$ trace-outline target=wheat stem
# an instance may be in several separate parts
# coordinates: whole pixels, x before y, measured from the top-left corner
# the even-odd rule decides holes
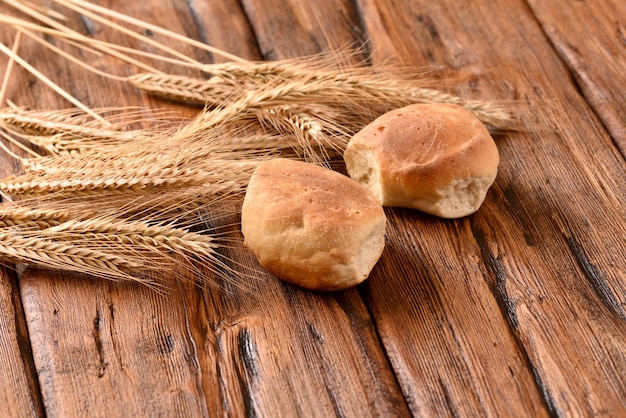
[[[100,116],[95,113],[89,108],[83,104],[45,76],[18,55],[14,53],[3,44],[0,42],[0,52],[4,53],[43,82],[45,84],[67,100],[96,119],[99,119],[106,123],[106,121]]]
[[[140,40],[147,44],[157,48],[182,60],[190,63],[194,65],[201,66],[202,64],[188,56],[179,52],[143,35],[141,35],[126,28],[107,19],[103,18],[97,14],[93,13],[86,9],[78,6],[71,1],[55,0],[54,1],[76,12],[105,25],[124,34]]]
[[[5,100],[8,86],[11,74],[14,67],[15,61],[13,58],[10,58],[7,65],[0,89],[0,106],[2,106]],[[17,55],[21,38],[21,32],[18,31],[14,39],[13,45],[11,49],[12,52]]]
[[[93,40],[46,16],[29,7],[14,0],[2,0],[6,3],[50,27],[56,29],[51,29],[9,16],[0,16],[0,21],[16,27],[21,27],[30,29],[57,37],[62,38],[67,38],[91,45],[110,56],[114,57],[137,67],[142,68],[146,71],[159,73],[160,71],[128,56],[121,53],[107,43]]]
[[[38,158],[42,156],[25,146],[9,135],[2,131],[0,131],[0,135],[7,141],[12,144],[29,154],[33,157]],[[9,150],[3,145],[4,150],[15,159],[22,162],[23,159]]]
[[[172,39],[195,47],[226,58],[233,61],[242,62],[247,61],[242,58],[206,44],[181,35],[163,28],[117,12],[80,0],[69,0],[68,2],[96,12],[102,15],[114,18],[119,20],[168,37]]]
[[[70,54],[55,46],[45,41],[31,32],[23,28],[17,27],[18,33],[23,33],[36,42],[55,53],[67,60],[79,66],[84,68],[93,73],[102,77],[118,81],[125,81],[126,77],[115,76],[115,75],[102,71],[92,66],[87,64],[83,61],[74,57]]]

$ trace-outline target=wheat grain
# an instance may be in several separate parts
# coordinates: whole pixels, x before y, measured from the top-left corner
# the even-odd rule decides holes
[[[292,150],[298,153],[303,153],[306,159],[322,164],[331,159],[327,150],[342,152],[350,138],[349,134],[316,116],[312,116],[293,106],[281,106],[267,109],[256,113],[261,125],[270,125],[273,131],[295,139],[296,144],[292,146]]]

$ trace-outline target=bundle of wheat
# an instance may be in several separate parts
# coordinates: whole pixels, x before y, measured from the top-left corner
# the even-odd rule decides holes
[[[77,107],[66,111],[26,110],[10,105],[0,112],[0,124],[4,138],[19,145],[30,157],[16,156],[26,172],[0,181],[0,193],[18,200],[0,205],[0,257],[12,262],[29,263],[41,267],[83,271],[101,277],[138,280],[157,286],[153,281],[134,272],[175,271],[179,260],[198,259],[212,263],[218,272],[228,268],[221,262],[217,246],[228,245],[228,238],[190,229],[198,226],[199,213],[217,202],[240,196],[258,163],[277,156],[306,159],[321,164],[328,164],[333,155],[341,154],[351,136],[381,113],[413,103],[455,103],[468,109],[494,130],[515,128],[516,124],[509,110],[488,102],[465,99],[430,88],[419,71],[354,63],[359,51],[326,52],[317,56],[270,62],[251,62],[161,28],[80,0],[54,0],[59,5],[158,49],[162,54],[146,53],[141,50],[92,39],[62,24],[57,12],[42,12],[37,7],[14,0],[4,1],[30,17],[29,21],[1,14],[0,22],[17,30],[15,48],[0,47],[11,61],[23,66]],[[130,108],[89,109],[19,57],[16,52],[20,36],[27,36],[66,59],[104,77],[120,80],[148,93],[202,106],[196,118],[178,121],[159,111]],[[126,78],[106,73],[89,66],[45,40],[43,35],[85,50],[96,50],[128,64],[140,73]],[[148,30],[225,57],[230,62],[219,64],[204,64],[130,28]],[[193,77],[158,70],[158,62],[197,70],[201,76]],[[0,102],[4,102],[9,69],[0,96]],[[146,124],[146,113],[157,119]]]

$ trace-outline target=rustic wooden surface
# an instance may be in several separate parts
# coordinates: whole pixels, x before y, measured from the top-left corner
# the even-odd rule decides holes
[[[111,283],[84,276],[10,267],[0,270],[0,415],[5,416],[403,416],[626,416],[626,4],[618,0],[578,1],[528,1],[320,0],[310,2],[291,0],[145,0],[138,2],[98,2],[250,59],[281,59],[349,45],[365,45],[373,61],[385,60],[418,67],[435,65],[443,86],[462,96],[504,101],[514,107],[530,131],[497,135],[502,160],[498,178],[479,212],[461,220],[443,220],[408,210],[389,209],[388,245],[379,263],[366,283],[344,292],[322,294],[301,290],[262,273],[246,293],[234,288],[200,287],[170,280],[172,292],[161,296],[141,286]],[[19,54],[90,106],[130,104],[171,107],[191,116],[194,111],[142,95],[130,88],[89,75],[25,40]],[[55,109],[69,106],[32,76],[17,68],[6,96],[20,105]],[[98,38],[130,44],[130,39],[104,31],[97,23],[71,15],[69,24]],[[118,62],[85,54],[84,60],[121,75],[132,71]],[[228,256],[249,266],[256,262],[247,251],[235,247]],[[223,59],[178,44],[183,51],[207,62]],[[8,157],[3,157],[0,170],[4,176],[18,169]],[[2,41],[10,47],[14,33],[2,29]]]

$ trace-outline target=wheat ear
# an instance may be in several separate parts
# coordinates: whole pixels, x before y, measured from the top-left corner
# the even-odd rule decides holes
[[[172,189],[196,186],[205,186],[207,194],[229,193],[242,190],[245,186],[258,161],[207,161],[208,170],[180,167],[144,167],[140,166],[130,167],[123,173],[102,172],[84,177],[77,176],[68,178],[63,171],[47,173],[31,172],[0,182],[0,191],[10,195],[38,196],[54,194],[85,194],[90,195],[102,193],[136,193],[157,190]]]
[[[295,138],[296,145],[291,148],[295,151],[304,153],[304,157],[318,163],[323,163],[331,159],[328,150],[340,152],[344,149],[350,138],[349,134],[319,118],[311,115],[293,106],[278,106],[280,107],[269,108],[257,113],[257,117],[262,125],[270,125],[271,129],[286,136]]]
[[[135,281],[139,280],[127,272],[142,268],[142,265],[117,255],[112,255],[96,249],[83,247],[56,242],[45,239],[30,237],[24,237],[17,235],[13,232],[0,232],[0,254],[5,260],[17,263],[24,263],[47,269],[54,269],[80,271],[104,278],[113,279],[131,280]]]
[[[82,152],[89,149],[100,148],[105,145],[125,145],[129,142],[154,137],[157,132],[164,131],[171,122],[162,119],[160,115],[153,112],[152,117],[158,119],[150,120],[150,128],[128,129],[132,126],[142,123],[145,119],[141,112],[133,108],[121,109],[103,109],[97,110],[110,117],[122,120],[106,124],[74,109],[62,111],[27,111],[19,108],[0,111],[0,125],[13,134],[51,154]]]
[[[187,76],[163,74],[145,73],[142,73],[127,77],[128,82],[140,90],[145,91],[166,99],[202,106],[208,105],[212,107],[222,105],[224,97],[230,96],[238,87],[235,85],[219,78],[203,79]]]
[[[416,71],[409,68],[395,68],[385,64],[376,64],[368,66],[360,64],[349,64],[349,58],[357,56],[357,51],[325,52],[314,56],[272,61],[231,62],[203,65],[202,70],[206,73],[218,78],[212,83],[217,85],[219,81],[225,81],[229,84],[248,84],[258,86],[269,82],[304,79],[308,82],[331,80],[336,84],[337,89],[360,90],[363,95],[370,96],[372,100],[386,97],[396,100],[413,100],[417,102],[436,103],[454,103],[485,116],[486,122],[493,121],[510,122],[511,114],[503,108],[483,100],[467,100],[457,96],[424,86],[428,82],[423,79],[415,79]],[[196,80],[196,87],[201,85],[200,80]],[[193,82],[188,80],[189,85],[193,87]],[[161,80],[166,84],[167,80]]]
[[[94,217],[83,220],[69,220],[52,227],[48,228],[46,232],[56,235],[70,234],[72,236],[78,235],[83,236],[88,236],[92,234],[98,234],[98,236],[105,236],[110,240],[154,247],[187,254],[212,255],[218,246],[212,237],[170,227],[157,225],[149,225],[143,222],[119,220],[114,218]]]
[[[15,227],[17,226],[23,228],[34,227],[38,229],[43,229],[58,225],[64,221],[71,219],[71,215],[66,211],[50,209],[40,209],[11,204],[9,205],[0,206],[0,228]]]
[[[57,193],[88,194],[95,194],[103,192],[112,192],[121,193],[134,192],[154,188],[171,188],[189,185],[197,185],[205,183],[209,178],[208,174],[195,170],[170,168],[162,170],[149,177],[131,177],[125,174],[114,177],[100,176],[89,178],[70,178],[63,180],[48,180],[46,176],[30,176],[29,173],[17,178],[0,182],[0,191],[12,195],[36,196]]]
[[[326,72],[316,76],[314,72],[296,77],[283,79],[276,77],[271,84],[277,92],[290,93],[284,97],[284,101],[299,99],[302,104],[302,97],[311,95],[310,103],[319,104],[333,103],[337,106],[348,106],[358,109],[361,114],[371,105],[375,113],[365,111],[365,120],[359,119],[361,125],[379,114],[392,109],[415,103],[452,103],[466,108],[474,113],[481,121],[498,129],[510,129],[515,123],[509,111],[485,101],[469,100],[433,89],[416,86],[412,83],[391,78],[358,77]],[[231,81],[207,80],[190,77],[143,73],[129,78],[129,82],[144,91],[167,98],[187,102],[213,106],[222,105],[238,97]],[[252,96],[260,91],[267,92],[267,88],[261,85],[247,83],[255,87],[250,91]],[[337,102],[339,98],[345,98],[350,101],[342,104]]]

